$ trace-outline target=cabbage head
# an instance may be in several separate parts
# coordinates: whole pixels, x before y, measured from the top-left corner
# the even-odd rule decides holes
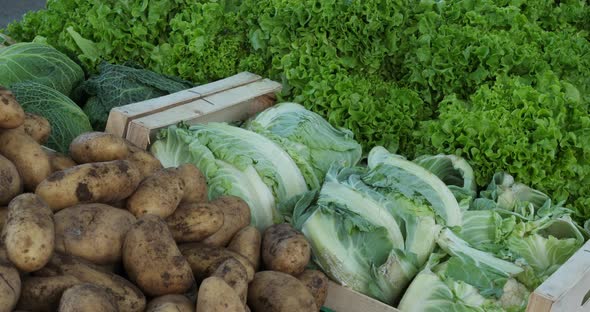
[[[67,96],[70,96],[73,90],[84,78],[84,73],[82,68],[64,54],[58,51],[50,45],[34,42],[28,43],[19,43],[0,49],[0,84],[10,88],[13,84],[22,82],[31,81],[50,87],[58,91]]]
[[[43,116],[50,122],[51,128],[51,134],[46,144],[46,146],[62,153],[67,153],[72,140],[82,133],[92,131],[89,120],[80,107],[65,95],[52,88],[45,85],[30,81],[16,84],[12,86],[11,90],[20,104],[26,112],[32,113]]]

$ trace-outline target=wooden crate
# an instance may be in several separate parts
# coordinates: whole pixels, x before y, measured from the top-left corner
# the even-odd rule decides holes
[[[116,108],[110,112],[106,131],[127,139],[141,148],[147,149],[151,141],[158,130],[182,121],[191,124],[223,121],[227,122],[244,120],[273,105],[276,99],[275,94],[281,90],[281,84],[244,71],[234,76],[173,94]],[[586,302],[590,296],[590,240],[557,271],[531,294],[526,312],[573,312],[590,311],[590,303]],[[399,310],[331,281],[325,307],[337,312],[399,312]]]
[[[400,310],[362,294],[340,285],[334,282],[330,281],[328,291],[328,295],[324,306],[336,312],[400,312]]]
[[[218,121],[236,121],[243,120],[271,106],[275,101],[275,94],[282,89],[281,84],[248,72],[244,72],[231,77],[165,96],[111,109],[105,131],[127,139],[141,148],[147,148],[157,131],[168,126],[182,121],[191,124]]]

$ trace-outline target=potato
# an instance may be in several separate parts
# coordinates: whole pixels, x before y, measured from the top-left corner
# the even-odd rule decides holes
[[[182,200],[183,203],[191,203],[206,202],[208,199],[207,184],[206,179],[202,172],[198,168],[192,164],[187,163],[182,165],[177,168],[185,184],[185,191]]]
[[[231,287],[232,287],[242,302],[246,304],[247,295],[248,287],[248,282],[249,282],[246,269],[239,261],[234,258],[229,258],[218,264],[209,268],[210,273],[207,275],[221,278]]]
[[[80,164],[99,162],[104,162],[116,160],[124,160],[128,155],[128,149],[125,140],[112,134],[101,132],[88,132],[80,135],[72,141],[69,147],[70,155],[74,161]]]
[[[23,192],[23,186],[22,181],[17,169],[13,163],[9,160],[1,155],[0,156],[0,205],[5,205],[9,203],[12,198]]]
[[[203,281],[199,289],[198,293],[196,309],[197,312],[217,312],[221,311],[226,312],[245,312],[244,306],[235,292],[224,280],[218,277],[209,277]]]
[[[78,204],[85,203],[106,203],[115,202],[126,198],[134,192],[140,181],[140,177],[139,170],[131,163],[125,160],[116,160],[114,161],[79,165],[65,170],[56,172],[52,174],[38,186],[35,192],[55,211]]]
[[[251,220],[250,208],[248,206],[241,198],[233,196],[222,196],[211,202],[221,208],[224,215],[224,223],[220,230],[203,240],[202,242],[207,245],[221,247],[225,247],[237,232],[250,224]]]
[[[83,283],[72,287],[63,292],[60,303],[58,312],[118,312],[119,310],[114,296],[104,288],[93,284]]]
[[[179,249],[188,262],[197,281],[198,282],[202,280],[208,276],[209,272],[211,272],[210,267],[218,265],[229,258],[233,258],[239,261],[243,265],[246,270],[248,281],[252,280],[255,272],[253,267],[249,260],[239,254],[223,248],[204,245],[201,243],[188,243],[179,245]]]
[[[13,163],[22,179],[25,190],[34,190],[36,186],[49,176],[52,172],[49,158],[42,149],[41,145],[32,138],[23,132],[13,129],[10,130],[0,130],[0,153]]]
[[[78,279],[72,276],[64,275],[56,275],[58,276],[44,277],[40,277],[28,276],[23,278],[22,289],[20,298],[17,304],[17,309],[23,310],[45,312],[52,312],[57,311],[63,292],[67,289],[81,283]]]
[[[64,170],[78,165],[77,163],[73,161],[70,157],[55,151],[43,146],[44,151],[48,155],[50,162],[52,170],[52,173],[58,171]]]
[[[228,249],[237,253],[247,258],[252,264],[255,270],[258,270],[260,261],[261,245],[261,234],[258,229],[252,226],[247,226],[234,235],[228,246]]]
[[[283,272],[288,274],[295,275],[302,273],[309,262],[311,254],[311,247],[305,236],[296,230],[290,224],[285,223],[274,225],[266,229],[262,238],[262,259],[265,266],[268,270]]]
[[[120,311],[140,312],[145,310],[146,303],[146,299],[143,293],[134,285],[127,280],[115,274],[107,272],[105,269],[95,265],[78,257],[71,256],[56,252],[46,267],[32,274],[41,277],[52,277],[64,275],[71,276],[80,281],[78,284],[83,283],[89,283],[106,288],[114,297],[117,302]]]
[[[314,298],[316,303],[316,307],[322,307],[324,304],[328,294],[328,286],[329,281],[327,277],[323,272],[316,270],[306,270],[301,274],[296,277],[309,289]]]
[[[9,312],[13,310],[16,305],[18,300],[20,296],[21,288],[21,280],[18,272],[15,266],[6,259],[0,259],[0,312]]]
[[[127,201],[127,209],[137,217],[147,214],[157,215],[163,219],[173,214],[180,202],[184,193],[184,182],[181,177],[176,168],[167,168],[159,171],[143,180],[135,191]]]
[[[293,311],[304,312],[317,312],[319,310],[312,295],[302,282],[290,275],[285,273],[273,271],[261,271],[256,274],[254,279],[249,286],[247,304],[253,312],[289,312]]]
[[[114,263],[121,260],[122,256],[122,247],[127,232],[135,222],[136,218],[128,211],[116,208],[103,204],[93,203],[95,204],[83,204],[66,208],[56,213],[54,217],[56,233],[56,250],[65,253],[83,258],[96,264],[106,265]]]
[[[176,242],[197,242],[202,240],[218,231],[222,226],[224,222],[224,217],[223,213],[217,205],[206,203],[193,203],[189,204],[182,204],[177,208],[173,214],[166,218],[166,222]]]
[[[0,86],[0,128],[10,129],[18,127],[24,123],[25,114],[22,108],[14,96],[10,91],[5,88]]]
[[[176,295],[166,295],[154,298],[147,306],[146,312],[195,312],[195,305],[186,296],[182,295],[174,294]]]
[[[25,118],[24,122],[22,126],[25,133],[30,136],[36,141],[40,144],[46,143],[51,133],[51,126],[49,122],[45,117],[38,115],[29,113],[25,113]]]
[[[150,153],[142,149],[137,147],[128,141],[126,141],[129,151],[127,160],[128,160],[136,165],[140,171],[142,179],[146,178],[152,175],[163,168],[161,162]]]
[[[127,233],[123,247],[123,263],[131,281],[135,283],[146,293],[152,296],[171,294],[180,294],[187,291],[194,286],[195,282],[189,263],[182,255],[165,223],[160,217],[152,215],[145,215],[140,218]]]
[[[21,271],[30,272],[41,269],[50,259],[54,250],[55,236],[54,222],[52,212],[49,208],[39,197],[34,194],[26,193],[15,197],[9,204],[7,219],[2,234],[2,238],[10,261]]]

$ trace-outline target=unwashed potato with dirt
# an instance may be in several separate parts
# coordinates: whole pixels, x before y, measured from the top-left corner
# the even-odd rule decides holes
[[[55,232],[53,214],[51,210],[36,194],[26,193],[16,197],[9,203],[7,219],[2,232],[2,237],[7,253],[9,260],[20,270],[26,272],[31,272],[41,269],[50,259],[54,250],[55,236]]]
[[[222,196],[211,202],[211,203],[218,206],[222,211],[224,215],[224,222],[222,227],[217,232],[203,240],[202,242],[207,245],[221,247],[226,247],[235,234],[243,228],[251,224],[251,213],[247,203],[240,198],[233,196]]]
[[[156,172],[162,169],[163,167],[160,161],[150,153],[134,145],[128,141],[125,141],[129,150],[129,152],[127,160],[133,163],[137,166],[140,171],[141,176],[142,180],[152,175]]]
[[[185,184],[185,191],[182,200],[183,203],[194,203],[205,202],[208,200],[207,185],[206,179],[202,172],[198,168],[192,164],[186,163],[188,164],[183,164],[178,167],[178,170]]]
[[[18,301],[17,308],[20,310],[46,312],[53,312],[58,310],[60,300],[64,291],[71,287],[81,283],[82,282],[75,277],[66,275],[58,275],[46,277],[26,276],[23,278],[21,295]]]
[[[208,277],[213,276],[221,278],[231,287],[232,287],[242,302],[246,304],[247,295],[248,289],[248,282],[249,282],[246,269],[239,261],[234,258],[228,258],[222,262],[209,268],[209,272]]]
[[[54,215],[56,234],[56,250],[65,253],[83,258],[96,264],[102,265],[111,264],[120,261],[122,257],[122,248],[127,232],[135,222],[136,218],[132,214],[125,210],[120,209],[104,204],[95,203],[93,204],[83,204],[69,207],[59,211]]]
[[[13,163],[2,155],[0,155],[0,205],[5,205],[9,203],[11,199],[23,192],[23,186],[22,181],[17,169]]]
[[[16,268],[7,258],[1,257],[0,258],[0,312],[9,312],[13,310],[17,303],[20,296],[21,288],[21,281],[18,270]]]
[[[37,185],[47,178],[52,172],[51,166],[49,158],[39,143],[25,133],[16,129],[0,130],[0,153],[14,164],[20,176],[23,181],[24,189],[33,191]]]
[[[177,208],[184,194],[184,182],[177,169],[178,168],[167,168],[159,171],[143,180],[139,185],[136,190],[127,200],[127,209],[137,217],[142,216],[146,214],[150,214],[165,218],[173,214]]]
[[[230,258],[233,258],[239,261],[246,270],[248,281],[253,279],[255,271],[250,261],[241,255],[227,249],[218,247],[208,246],[201,243],[188,243],[177,246],[188,262],[197,281],[200,282],[209,275],[211,271],[211,267],[216,267],[224,261]]]
[[[108,272],[105,268],[97,266],[81,258],[67,255],[57,252],[55,252],[49,263],[42,269],[32,274],[38,277],[53,277],[65,275],[73,277],[80,282],[75,284],[85,283],[89,283],[106,288],[115,298],[120,311],[140,312],[145,310],[146,303],[146,299],[143,293],[132,283],[118,275]]]
[[[24,132],[30,136],[36,141],[40,144],[46,143],[51,133],[51,125],[47,119],[39,115],[29,113],[25,113],[25,119],[23,125],[22,125]]]
[[[227,248],[247,258],[252,264],[255,270],[258,270],[260,262],[261,244],[262,239],[260,231],[256,228],[252,226],[247,226],[234,235]]]
[[[166,218],[166,222],[176,242],[182,243],[187,242],[198,242],[217,232],[222,226],[224,222],[224,214],[218,206],[210,203],[189,203],[187,204],[180,204],[173,214]]]
[[[128,148],[124,139],[108,133],[100,132],[88,132],[81,134],[72,141],[69,147],[70,155],[74,161],[80,164],[99,162],[104,162],[116,160],[124,160],[128,155]]]
[[[209,277],[203,281],[199,289],[198,293],[196,309],[197,312],[217,312],[221,311],[228,312],[246,312],[244,305],[240,300],[238,296],[232,288],[222,279],[218,277]]]
[[[303,234],[294,229],[291,225],[287,223],[273,225],[266,229],[262,238],[262,259],[265,266],[268,270],[283,272],[288,274],[295,275],[302,273],[310,260],[311,252],[311,248],[309,243]]]
[[[52,173],[58,171],[64,170],[79,165],[68,156],[55,151],[43,146],[44,151],[48,155],[52,169]]]
[[[329,280],[326,275],[322,272],[317,270],[306,270],[301,274],[296,277],[309,289],[314,298],[316,303],[316,307],[322,307],[324,304],[328,294],[328,288]]]
[[[319,311],[314,298],[310,292],[303,283],[296,278],[288,274],[274,271],[261,271],[256,274],[254,279],[249,286],[247,304],[253,312],[289,312],[293,311],[304,312],[315,312]]]
[[[147,295],[156,296],[170,294],[180,294],[186,292],[196,284],[189,264],[179,250],[165,222],[160,217],[152,215],[145,215],[138,219],[126,235],[123,247],[123,263],[131,281],[135,282]]]
[[[58,312],[119,312],[117,303],[113,295],[105,288],[93,284],[83,283],[72,287],[64,291],[60,300]]]
[[[190,300],[186,296],[177,294],[172,295],[166,295],[154,298],[152,301],[150,301],[147,307],[146,312],[195,312],[195,304]]]
[[[25,117],[25,113],[20,105],[16,100],[13,94],[9,90],[5,88],[0,86],[0,128],[7,129],[11,129],[16,128],[20,126],[24,123]]]
[[[125,160],[115,160],[115,161],[86,164],[79,165],[65,170],[56,172],[50,175],[46,180],[39,184],[35,192],[51,207],[53,211],[56,211],[79,204],[88,203],[106,203],[115,202],[126,198],[132,194],[139,184],[141,176],[138,169],[131,163]]]

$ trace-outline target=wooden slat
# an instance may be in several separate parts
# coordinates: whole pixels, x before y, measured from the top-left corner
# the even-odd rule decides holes
[[[550,312],[552,307],[553,303],[552,299],[546,298],[537,293],[532,293],[529,298],[529,301],[527,307],[527,312]]]
[[[330,281],[328,291],[328,296],[324,305],[325,306],[337,312],[400,312],[400,310],[385,304],[379,301],[354,291]]]
[[[275,93],[281,90],[282,86],[278,83],[267,79],[263,79],[249,84],[205,97],[199,100],[166,110],[153,115],[149,115],[132,121],[129,124],[126,139],[132,142],[142,148],[147,148],[151,140],[158,130],[183,121],[188,124],[203,123],[217,121],[234,121],[243,120],[271,106],[274,102],[274,97]]]
[[[164,96],[119,107],[113,108],[110,112],[105,131],[126,138],[129,121],[153,114],[197,100],[210,95],[225,91],[229,89],[242,86],[257,81],[262,80],[262,77],[248,72],[243,72],[236,75],[210,83]]]
[[[586,303],[583,307],[582,304],[584,299],[590,290],[590,241],[588,241],[554,273],[541,285],[535,291],[531,296],[527,310],[528,312],[537,311],[553,311],[551,312],[564,311],[572,312],[581,311],[590,311],[590,303]]]

